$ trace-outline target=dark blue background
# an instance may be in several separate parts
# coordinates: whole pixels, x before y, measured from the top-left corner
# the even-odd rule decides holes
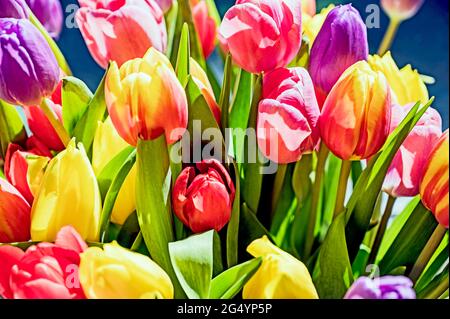
[[[433,106],[439,110],[443,118],[444,127],[448,129],[449,96],[448,92],[449,82],[449,43],[448,38],[449,34],[449,17],[448,2],[441,0],[426,0],[421,10],[414,18],[403,23],[400,28],[392,48],[393,54],[399,65],[411,64],[423,74],[430,75],[436,79],[436,84],[428,86],[431,97],[436,95],[436,100]],[[78,29],[64,29],[60,39],[58,42],[75,75],[87,83],[92,90],[96,88],[103,74],[103,70],[92,60],[81,36]],[[369,29],[368,33],[371,53],[376,52],[388,23],[388,18],[381,12],[381,29]],[[378,4],[378,0],[357,0],[352,4],[358,9],[364,20],[367,15],[366,6],[373,3]],[[235,2],[232,0],[215,0],[222,15]],[[330,3],[346,3],[350,1],[338,1],[318,0],[318,7],[322,8]],[[62,0],[65,9],[69,4],[77,3],[77,0]]]

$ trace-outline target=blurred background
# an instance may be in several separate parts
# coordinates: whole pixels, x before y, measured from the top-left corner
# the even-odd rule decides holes
[[[433,107],[438,109],[442,116],[444,128],[449,128],[448,115],[449,109],[449,1],[435,0],[426,0],[422,8],[416,16],[402,24],[392,47],[393,56],[400,67],[410,64],[422,74],[429,75],[436,79],[436,83],[428,86],[430,96],[436,97]],[[77,28],[69,29],[65,28],[58,42],[72,69],[74,75],[87,83],[91,90],[95,90],[104,72],[92,59]],[[388,18],[381,9],[381,23],[380,28],[369,29],[368,34],[371,54],[376,52],[389,22]],[[367,16],[366,7],[370,4],[378,4],[379,0],[359,0],[352,3],[359,11],[364,20]],[[219,10],[222,15],[234,4],[235,0],[215,0]],[[70,4],[77,4],[77,0],[61,0],[66,17],[70,19],[74,7]],[[348,3],[352,1],[334,0],[317,0],[318,10],[332,3],[337,4]]]

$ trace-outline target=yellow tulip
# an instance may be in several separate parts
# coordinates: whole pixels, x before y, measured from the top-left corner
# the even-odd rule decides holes
[[[243,299],[318,299],[318,295],[315,288],[307,268],[303,263],[291,255],[272,244],[266,236],[254,241],[248,246],[247,251],[255,257],[262,257],[263,261],[260,267],[251,279],[247,283],[243,288]]]
[[[335,6],[331,3],[329,6],[321,10],[321,12],[313,16],[308,15],[307,13],[303,13],[303,17],[302,24],[305,37],[306,35],[310,42],[310,47],[311,47],[321,28],[328,14]]]
[[[42,182],[32,207],[31,218],[31,238],[35,241],[54,241],[59,230],[64,226],[70,225],[74,227],[83,238],[92,241],[97,241],[99,236],[99,220],[102,207],[98,184],[93,169],[81,143],[77,148],[73,139],[64,151],[60,153],[50,161],[43,177]]]
[[[103,122],[99,122],[93,144],[93,152],[92,163],[95,174],[98,176],[109,162],[129,145],[119,135],[114,127],[110,118],[109,117]],[[135,190],[136,180],[136,165],[134,165],[124,182],[117,197],[111,216],[111,221],[116,224],[123,225],[128,217],[136,210]]]
[[[79,279],[87,298],[93,299],[172,299],[174,294],[174,289],[169,277],[159,265],[146,256],[133,252],[121,247],[115,241],[111,244],[105,244],[103,250],[99,248],[95,247],[88,248],[80,257]]]
[[[27,180],[30,190],[34,197],[38,196],[37,195],[45,173],[46,168],[50,159],[44,156],[31,156],[31,155],[27,157],[28,170],[27,171]]]
[[[419,101],[422,103],[426,103],[429,99],[428,91],[426,86],[417,70],[412,69],[411,65],[407,65],[403,69],[399,69],[390,52],[388,52],[382,57],[376,55],[370,56],[368,61],[372,69],[382,72],[387,79],[392,91],[393,102],[403,106],[411,103],[415,103]]]

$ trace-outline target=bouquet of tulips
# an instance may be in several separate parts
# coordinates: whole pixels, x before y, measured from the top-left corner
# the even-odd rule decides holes
[[[399,69],[389,50],[395,28],[418,11],[423,1],[380,1],[393,22],[377,55],[369,55],[366,26],[357,10],[350,5],[329,6],[317,14],[315,0],[238,0],[221,19],[213,0],[80,0],[76,20],[91,55],[107,71],[95,92],[72,73],[55,41],[63,25],[60,1],[0,0],[0,246],[0,297],[5,298],[211,298],[223,299],[320,298],[404,299],[448,297],[449,132],[442,132],[441,116],[431,105],[424,78],[409,65]],[[407,205],[399,205],[398,198],[408,198]]]

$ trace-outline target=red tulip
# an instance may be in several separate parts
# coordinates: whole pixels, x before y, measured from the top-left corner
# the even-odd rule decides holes
[[[80,261],[80,254],[88,247],[72,227],[68,226],[61,229],[56,240],[55,244],[47,243],[41,243],[35,246],[32,246],[24,252],[17,248],[6,246],[0,246],[0,258],[3,262],[4,258],[7,263],[0,265],[0,295],[5,298],[22,299],[81,299],[85,298],[84,293],[78,279],[78,268]]]
[[[195,233],[198,233],[213,229],[220,231],[228,222],[230,218],[235,194],[235,188],[231,179],[228,173],[221,163],[214,159],[208,159],[196,164],[195,168],[193,167],[188,167],[184,169],[178,178],[173,189],[172,200],[174,211],[180,220]]]
[[[104,68],[108,66],[109,61],[115,61],[120,66],[127,61],[136,58],[141,58],[151,46],[162,52],[166,51],[167,39],[167,34],[163,12],[157,3],[153,0],[107,0],[99,1],[79,0],[81,7],[77,12],[76,19],[91,54],[98,64]]]
[[[429,108],[410,133],[395,156],[390,167],[383,186],[383,190],[394,197],[409,196],[415,196],[419,194],[419,184],[424,172],[424,169],[431,151],[432,146],[436,144],[442,134],[442,121],[440,115],[435,109]],[[413,105],[403,106],[393,105],[392,109],[391,126],[391,132],[397,127],[408,113]]]
[[[199,37],[202,47],[203,54],[205,58],[208,58],[214,50],[215,46],[216,37],[217,31],[217,26],[215,21],[209,14],[208,7],[206,1],[202,0],[190,0],[191,7],[193,18],[194,25]]]
[[[219,30],[219,38],[225,50],[230,52],[235,63],[248,72],[255,73],[267,72],[288,65],[298,53],[301,45],[301,6],[300,1],[284,0],[275,1],[271,0],[237,0],[235,5],[226,13]]]
[[[280,68],[265,75],[263,83],[263,99],[259,105],[257,126],[258,144],[261,151],[266,157],[277,163],[289,163],[298,161],[303,154],[313,151],[317,144],[320,136],[318,126],[318,121],[320,112],[316,98],[312,81],[307,71],[302,68],[294,68],[290,69]]]
[[[448,229],[449,225],[449,130],[447,130],[440,138],[432,149],[427,163],[425,169],[422,180],[420,184],[420,192],[423,204],[435,215],[438,222],[443,226]]]
[[[8,180],[23,196],[31,205],[33,201],[33,196],[29,187],[27,179],[28,164],[27,163],[27,156],[32,154],[23,151],[19,145],[14,144],[10,144],[8,147],[5,160],[5,167],[4,165],[5,174]]]
[[[26,140],[26,147],[28,151],[29,152],[38,156],[44,156],[50,158],[54,157],[53,156],[51,152],[48,148],[36,135],[33,135]]]
[[[31,220],[30,216],[31,208],[29,204],[24,197],[20,194],[18,190],[8,182],[2,178],[0,178],[0,243],[4,243],[28,241],[30,238],[30,226]]]

